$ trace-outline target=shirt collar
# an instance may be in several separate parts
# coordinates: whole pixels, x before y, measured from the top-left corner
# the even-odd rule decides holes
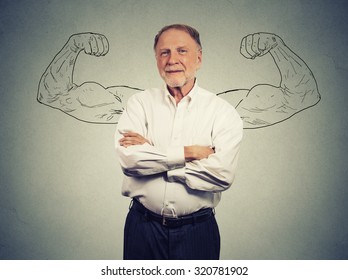
[[[198,85],[197,78],[193,87],[191,90],[184,98],[187,98],[188,100],[188,105],[189,109],[191,107],[193,102],[196,98],[198,89]],[[164,86],[165,98],[169,101],[176,105],[173,97],[170,93],[168,89],[166,84],[164,84]]]

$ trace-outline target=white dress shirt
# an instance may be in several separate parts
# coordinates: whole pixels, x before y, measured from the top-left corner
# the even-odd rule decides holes
[[[177,104],[166,88],[145,90],[130,97],[125,110],[120,118],[115,135],[115,142],[121,166],[125,175],[122,188],[122,194],[129,197],[136,198],[148,209],[159,214],[167,213],[179,216],[192,213],[203,208],[215,207],[221,199],[221,192],[229,188],[234,180],[240,144],[243,132],[242,121],[234,108],[221,98],[199,87],[196,83],[193,89]],[[184,146],[197,145],[214,147],[215,153],[204,159],[185,162],[184,153]],[[122,138],[122,132],[129,131],[139,133],[152,144],[134,145],[126,148],[119,145],[118,140]]]

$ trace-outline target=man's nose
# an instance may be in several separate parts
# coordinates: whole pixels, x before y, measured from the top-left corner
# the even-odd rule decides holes
[[[174,53],[171,53],[168,60],[168,64],[172,64],[170,65],[178,63],[179,60],[178,55],[179,54],[177,54],[173,52]]]

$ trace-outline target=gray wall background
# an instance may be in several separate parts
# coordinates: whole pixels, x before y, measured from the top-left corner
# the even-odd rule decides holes
[[[278,125],[263,129],[245,131],[237,178],[232,188],[225,192],[216,213],[222,236],[222,259],[348,259],[347,152],[348,135],[347,112],[348,97],[347,90],[347,20],[348,4],[344,1],[314,1],[188,0],[134,1],[18,1],[2,0],[0,4],[0,21],[1,49],[0,57],[1,105],[0,250],[0,259],[121,259],[124,219],[128,209],[129,200],[120,195],[121,172],[113,147],[114,125],[94,125],[81,122],[36,102],[37,86],[43,72],[71,34],[87,31],[103,33],[109,38],[110,52],[105,58],[98,58],[81,55],[76,68],[75,82],[79,83],[89,80],[96,81],[106,86],[125,85],[143,88],[159,86],[163,83],[158,76],[152,49],[153,36],[164,25],[180,21],[194,26],[200,31],[204,51],[203,66],[199,73],[199,82],[201,86],[215,92],[238,88],[249,88],[258,83],[278,83],[279,76],[269,56],[253,61],[245,60],[239,53],[239,42],[244,35],[260,31],[275,32],[310,66],[317,80],[323,100],[316,106]]]

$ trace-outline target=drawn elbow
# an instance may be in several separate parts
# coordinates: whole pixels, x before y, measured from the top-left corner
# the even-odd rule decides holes
[[[37,95],[37,101],[42,104],[47,105],[48,105],[47,98],[46,99],[47,93],[41,90],[41,85],[39,85],[39,87]]]
[[[42,104],[47,105],[48,105],[47,99],[45,98],[45,94],[39,89],[41,88],[39,88],[37,96],[37,101]]]
[[[314,97],[313,98],[313,105],[315,105],[321,100],[321,96],[317,88],[316,88],[314,92],[313,93]]]
[[[304,100],[304,108],[308,108],[313,106],[317,104],[321,99],[321,96],[319,92],[317,87],[315,87],[315,88],[306,93]]]
[[[49,101],[48,103],[49,97],[48,99],[49,94],[48,87],[45,82],[45,75],[43,75],[39,83],[38,89],[37,100],[40,103],[46,105],[48,105]]]

